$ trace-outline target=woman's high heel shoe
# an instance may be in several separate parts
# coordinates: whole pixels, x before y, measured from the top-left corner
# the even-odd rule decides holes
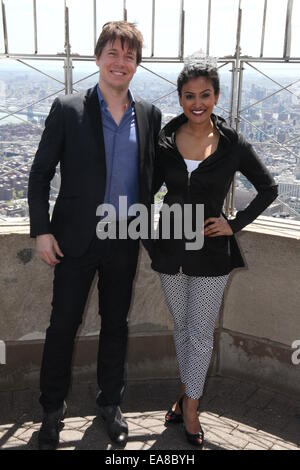
[[[172,424],[178,424],[183,422],[182,414],[179,414],[172,410],[172,408],[170,408],[166,414],[165,417],[165,425]]]
[[[200,423],[200,430],[199,432],[194,434],[187,431],[186,426],[185,428],[185,432],[187,440],[190,444],[199,447],[200,449],[203,447],[204,441],[204,432]],[[183,401],[184,395],[178,402],[181,411],[181,415],[183,419],[183,423],[184,422],[183,405]]]

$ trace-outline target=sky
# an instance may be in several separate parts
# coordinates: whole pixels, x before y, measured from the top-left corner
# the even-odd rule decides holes
[[[238,10],[239,0],[212,0],[211,25],[211,54],[220,57],[234,54],[235,50]],[[64,0],[37,0],[38,44],[38,52],[42,54],[55,54],[64,51]],[[34,53],[33,22],[33,0],[4,0],[6,8],[8,35],[9,53]],[[159,57],[170,56],[175,58],[178,54],[178,49],[180,0],[156,0],[155,51],[155,56]],[[66,0],[70,16],[70,32],[71,52],[86,55],[93,55],[94,41],[93,14],[93,0]],[[185,16],[185,56],[201,48],[206,51],[208,0],[184,0]],[[242,54],[259,56],[264,0],[241,0],[242,16],[242,29],[241,42]],[[287,0],[268,0],[268,10],[266,26],[264,57],[280,57],[283,53]],[[149,56],[151,48],[151,28],[152,0],[127,0],[128,21],[135,21],[143,33],[145,41],[144,56]],[[123,0],[97,0],[97,36],[100,32],[102,25],[109,20],[123,19]],[[292,27],[293,34],[291,56],[300,57],[300,0],[294,0]],[[2,14],[0,11],[0,53],[4,51],[2,21]]]

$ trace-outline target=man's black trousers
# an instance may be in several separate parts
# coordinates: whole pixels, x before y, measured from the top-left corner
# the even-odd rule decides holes
[[[101,391],[100,404],[106,405],[119,405],[122,398],[124,387],[124,366],[126,355],[128,332],[127,318],[131,300],[132,286],[136,270],[139,247],[139,240],[125,239],[111,239],[101,240],[95,235],[88,250],[83,256],[76,258],[65,255],[54,269],[52,311],[49,328],[47,329],[41,369],[40,382],[41,394],[40,401],[45,411],[54,411],[60,407],[67,395],[71,378],[71,369],[74,341],[78,327],[81,323],[87,299],[95,275],[98,271],[99,312],[101,319],[101,328],[99,340],[97,372],[98,385]]]

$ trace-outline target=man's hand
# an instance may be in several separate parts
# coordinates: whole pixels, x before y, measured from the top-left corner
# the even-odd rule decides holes
[[[50,266],[54,266],[61,261],[56,258],[56,254],[62,257],[64,256],[60,249],[56,240],[52,234],[44,234],[36,237],[36,249],[38,253],[40,258]]]
[[[210,217],[204,221],[204,235],[209,237],[213,237],[225,235],[233,235],[233,232],[230,226],[224,217],[222,215],[218,218]]]

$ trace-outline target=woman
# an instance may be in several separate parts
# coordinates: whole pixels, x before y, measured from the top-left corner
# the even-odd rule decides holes
[[[152,268],[159,272],[167,304],[174,320],[174,339],[180,374],[181,388],[178,399],[166,415],[166,423],[184,422],[186,438],[192,445],[203,447],[204,435],[197,411],[212,353],[214,328],[229,274],[235,268],[245,266],[240,250],[233,235],[250,223],[268,207],[277,198],[277,186],[264,164],[260,160],[249,143],[233,129],[226,124],[225,120],[212,113],[219,97],[220,87],[217,69],[196,63],[184,67],[177,80],[179,100],[184,112],[169,122],[161,131],[159,140],[154,182],[155,193],[164,181],[168,190],[164,200],[165,205],[179,204],[182,209],[184,204],[192,204],[192,224],[195,229],[196,204],[204,204],[204,243],[201,249],[187,249],[184,236],[178,239],[174,236],[175,226],[169,230],[172,235],[168,240],[162,237],[162,215],[159,224],[159,236],[153,245]],[[247,208],[238,212],[234,220],[227,220],[222,212],[223,203],[236,171],[240,171],[256,188],[257,194]],[[175,216],[170,221],[175,222]]]

